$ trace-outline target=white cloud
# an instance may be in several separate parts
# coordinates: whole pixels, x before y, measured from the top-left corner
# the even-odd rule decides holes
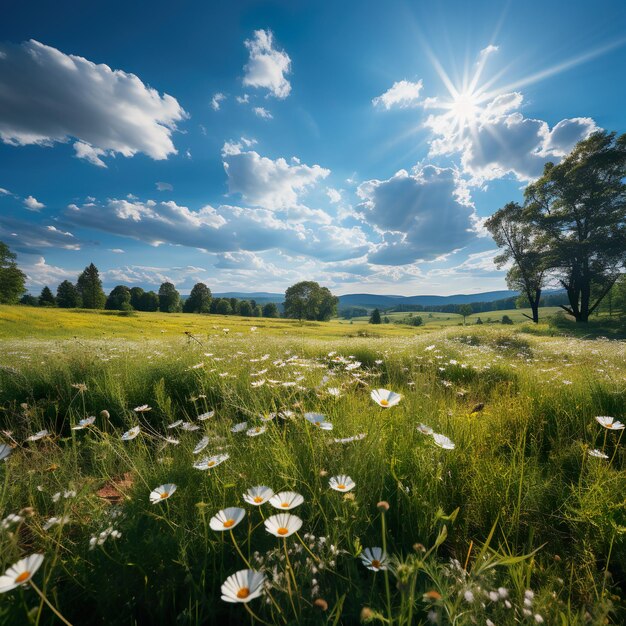
[[[225,100],[226,99],[226,95],[220,92],[217,92],[212,98],[211,103],[211,107],[212,107],[214,111],[216,111],[220,110],[221,104],[221,102]]]
[[[299,201],[301,195],[318,182],[329,175],[331,171],[318,165],[309,166],[301,163],[297,158],[292,158],[290,165],[283,157],[275,160],[259,155],[256,151],[243,151],[241,144],[228,142],[223,147],[222,155],[224,167],[227,174],[230,193],[239,193],[250,204],[272,210],[285,210],[298,207],[302,208]]]
[[[173,185],[169,183],[165,182],[156,182],[156,187],[158,191],[173,191]]]
[[[9,244],[12,249],[33,254],[39,254],[41,250],[49,248],[56,248],[68,250],[80,250],[82,244],[71,232],[62,230],[52,225],[47,226],[21,220],[6,216],[0,215],[0,240],[4,241]]]
[[[23,259],[21,255],[19,260],[21,269],[25,272],[27,277],[26,284],[27,288],[34,290],[48,286],[54,291],[57,285],[64,280],[70,280],[75,281],[80,271],[67,269],[52,265],[48,265],[44,257],[40,256],[31,261],[31,256],[25,256]]]
[[[393,107],[404,108],[413,107],[417,105],[419,101],[419,97],[423,86],[422,80],[415,82],[403,80],[393,83],[393,86],[381,95],[372,100],[373,106],[379,106],[387,110]]]
[[[242,95],[244,96],[237,96],[236,98],[236,102],[240,104],[247,104],[249,101],[249,95],[247,94]]]
[[[255,107],[254,106],[253,111],[257,116],[262,118],[265,119],[273,119],[273,115],[266,109],[263,107]]]
[[[124,254],[125,252],[125,250],[118,248],[112,248],[114,249],[109,249],[110,252],[117,254]]]
[[[499,47],[495,45],[491,44],[489,44],[489,45],[482,49],[479,54],[479,60],[478,62],[484,61],[487,57],[495,53],[499,50]]]
[[[342,199],[341,193],[339,190],[330,187],[326,189],[326,194],[328,197],[331,203],[335,204],[339,203]]]
[[[129,157],[141,152],[158,161],[177,152],[171,138],[178,121],[185,119],[187,115],[176,99],[167,94],[161,95],[154,89],[147,86],[136,76],[103,64],[96,64],[82,57],[67,54],[32,39],[19,45],[8,44],[2,46],[3,57],[0,61],[0,139],[11,146],[34,145],[48,146],[74,138],[76,155],[100,167],[104,167],[103,156],[119,154]]]
[[[245,74],[243,80],[245,86],[268,89],[269,93],[278,98],[283,99],[287,97],[291,90],[291,84],[284,76],[290,72],[291,60],[286,52],[274,48],[273,33],[268,30],[256,30],[252,39],[245,41],[245,45],[249,52],[249,62],[244,66]]]
[[[10,191],[6,189],[2,188],[0,188],[0,195],[12,195]]]
[[[28,210],[37,212],[38,211],[45,207],[45,204],[39,202],[36,198],[30,195],[24,199],[23,204]]]
[[[467,189],[456,170],[428,165],[415,168],[411,174],[402,169],[388,180],[372,180],[362,183],[356,192],[363,201],[359,206],[364,218],[383,235],[383,241],[369,257],[371,263],[386,265],[402,265],[421,260],[429,261],[463,247],[476,238],[475,225],[476,219]]]

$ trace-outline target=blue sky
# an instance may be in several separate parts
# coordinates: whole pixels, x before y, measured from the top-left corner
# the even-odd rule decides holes
[[[152,288],[169,279],[184,293],[200,280],[216,291],[281,291],[300,279],[318,280],[336,293],[438,294],[467,293],[505,288],[504,273],[493,266],[494,245],[481,222],[509,200],[521,200],[523,187],[541,172],[544,162],[560,160],[576,142],[599,128],[625,132],[626,4],[620,1],[580,2],[391,2],[324,2],[151,3],[103,2],[9,3],[0,26],[0,238],[16,250],[33,292],[76,276],[91,260],[99,267],[107,289],[121,283]]]

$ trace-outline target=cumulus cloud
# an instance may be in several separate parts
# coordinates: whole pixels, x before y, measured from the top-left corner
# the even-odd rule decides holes
[[[257,116],[264,119],[273,119],[273,115],[268,110],[263,107],[254,107],[253,110],[256,116]]]
[[[26,208],[31,211],[39,211],[46,206],[44,204],[31,195],[30,195],[24,199],[23,203]]]
[[[216,111],[220,110],[221,104],[226,98],[226,95],[220,92],[217,92],[212,98],[211,103],[211,107],[212,107],[214,111]]]
[[[118,154],[129,157],[141,152],[156,160],[164,159],[177,152],[171,138],[177,123],[188,116],[176,99],[168,94],[161,95],[154,89],[144,84],[136,75],[113,69],[104,64],[96,64],[79,56],[69,55],[34,40],[30,40],[18,45],[9,44],[0,46],[0,122],[0,139],[11,146],[36,145],[49,146],[57,142],[66,142],[73,138],[76,155],[100,167],[106,167],[101,157]]]
[[[331,203],[336,204],[340,202],[342,200],[341,191],[338,190],[330,187],[326,189],[326,193]]]
[[[0,188],[0,195],[12,195],[10,191],[6,189],[2,188]]]
[[[290,73],[291,60],[287,53],[274,47],[273,33],[268,30],[256,30],[252,39],[245,41],[245,45],[249,52],[249,59],[244,68],[245,74],[243,80],[245,86],[267,89],[270,94],[278,98],[283,99],[287,97],[291,90],[291,85],[285,75]]]
[[[173,191],[173,185],[169,183],[165,182],[156,182],[156,187],[158,191]]]
[[[394,83],[386,92],[372,100],[373,105],[389,110],[393,107],[403,108],[414,107],[419,103],[419,98],[423,85],[422,80],[414,82],[402,80]]]
[[[27,288],[35,290],[44,286],[48,286],[54,290],[56,285],[65,280],[70,280],[75,281],[80,271],[68,269],[48,264],[43,256],[35,257],[21,255],[19,260],[21,268],[27,276],[26,283]]]
[[[362,211],[364,219],[383,235],[383,241],[369,257],[371,263],[386,265],[403,265],[420,260],[429,261],[465,246],[476,237],[475,227],[476,219],[467,189],[456,170],[428,165],[415,168],[411,174],[402,169],[389,179],[366,181],[359,186],[357,192],[362,202],[357,208]]]
[[[247,104],[249,101],[249,95],[247,94],[242,95],[244,96],[237,96],[236,98],[236,102],[240,104]]]
[[[283,157],[273,160],[251,150],[245,151],[240,143],[227,142],[222,149],[223,164],[228,178],[229,193],[239,193],[249,204],[271,210],[306,209],[300,203],[300,196],[321,180],[330,175],[330,171],[318,165],[309,166],[302,163],[294,157],[289,164]]]

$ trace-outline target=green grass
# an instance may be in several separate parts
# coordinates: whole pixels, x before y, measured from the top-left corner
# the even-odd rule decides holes
[[[374,623],[426,624],[431,611],[442,624],[533,624],[539,614],[546,624],[621,624],[626,620],[623,592],[626,576],[626,474],[621,432],[606,432],[593,418],[601,414],[625,420],[626,351],[623,342],[530,335],[520,326],[452,326],[433,330],[381,324],[372,336],[360,337],[353,326],[337,323],[301,325],[291,321],[149,314],[125,317],[80,312],[0,307],[0,438],[15,448],[0,468],[0,510],[25,519],[0,531],[1,568],[37,551],[46,557],[34,580],[48,599],[72,624],[358,624],[362,616]],[[302,493],[305,503],[292,511],[304,521],[299,535],[281,541],[265,532],[262,519],[274,513],[268,503],[257,509],[243,503],[242,494],[257,483]],[[61,623],[30,588],[0,595],[0,624]],[[247,565],[264,572],[271,584],[270,595],[251,601],[247,608],[222,602],[220,588],[227,577]],[[212,531],[208,520],[229,505],[245,508],[247,515],[231,534]],[[363,548],[387,545],[392,570],[376,573],[365,568],[358,557]],[[292,410],[292,419],[266,421],[267,431],[255,437],[229,431],[233,424],[264,425],[259,416],[283,409]],[[399,405],[384,410],[370,399],[370,390],[380,387],[403,394]],[[228,452],[230,459],[205,473],[191,467],[200,457]],[[328,488],[329,477],[346,473],[357,483],[353,491],[344,495]],[[421,422],[453,440],[455,449],[445,450],[417,430]],[[165,482],[178,485],[172,498],[154,505],[148,501],[151,490]],[[335,429],[324,432],[302,418],[305,411],[324,413]],[[90,549],[90,539],[111,526],[122,534]],[[97,417],[94,427],[74,432],[70,427],[89,414]],[[103,487],[119,491],[120,500],[115,506],[98,495]],[[201,427],[193,432],[166,426],[182,418]],[[124,442],[119,435],[137,424],[143,429],[135,440]],[[67,523],[43,530],[47,519],[66,515]],[[27,437],[46,427],[52,436],[28,443]],[[199,456],[192,451],[203,435],[211,439]],[[527,591],[534,591],[529,617],[523,613]],[[588,456],[592,448],[605,450],[608,460]],[[365,438],[347,443],[333,441],[362,433]],[[197,415],[215,409],[213,418],[197,422]],[[145,403],[153,410],[137,414],[133,409]],[[386,513],[376,505],[382,500],[390,506]],[[323,598],[327,611],[314,604]]]

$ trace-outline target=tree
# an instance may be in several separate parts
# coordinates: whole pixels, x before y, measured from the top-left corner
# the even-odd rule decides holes
[[[369,321],[370,324],[380,324],[382,323],[381,316],[380,312],[378,308],[375,308],[372,312]]]
[[[234,297],[231,297],[229,300],[230,306],[233,314],[237,311],[238,303],[238,299]]]
[[[302,281],[288,288],[285,293],[284,311],[286,317],[301,320],[311,320],[326,321],[336,314],[338,299],[325,287],[321,287],[317,282],[309,281]]]
[[[71,282],[65,279],[57,288],[57,294],[56,296],[57,306],[61,308],[80,308],[82,303],[80,294],[76,286]]]
[[[102,288],[102,283],[100,279],[98,270],[92,262],[82,273],[78,279],[76,287],[81,297],[83,307],[89,309],[103,309],[106,301],[106,296]]]
[[[179,312],[181,307],[180,300],[180,295],[173,284],[169,282],[165,282],[160,286],[158,294],[159,300],[159,308],[161,312],[168,313],[172,313]]]
[[[138,310],[145,312],[155,312],[159,310],[159,297],[153,290],[141,294]]]
[[[122,285],[117,285],[110,293],[105,304],[105,309],[110,310],[128,311],[132,310],[130,289],[126,286]]]
[[[513,323],[512,319],[507,315],[506,314],[502,316],[501,323],[505,325],[512,325]]]
[[[16,304],[19,300],[26,290],[25,286],[26,276],[18,267],[16,263],[16,256],[5,243],[0,242],[0,304]]]
[[[42,290],[38,300],[40,306],[52,307],[56,306],[56,300],[52,292],[46,285]]]
[[[193,287],[189,296],[185,301],[183,308],[183,312],[190,313],[210,313],[212,295],[210,289],[203,283],[197,283]]]
[[[483,323],[483,322],[480,316],[478,318],[477,316],[476,323],[478,325],[482,325]]]
[[[38,298],[28,293],[23,295],[19,302],[21,305],[30,306],[39,306],[39,302]]]
[[[418,315],[419,316],[414,316],[410,318],[410,324],[413,326],[419,326],[423,325],[423,319],[422,317]]]
[[[228,315],[232,314],[232,309],[229,299],[223,298],[219,300],[216,309],[216,313],[223,315]]]
[[[510,202],[493,214],[485,223],[495,242],[503,251],[493,259],[498,268],[513,261],[512,267],[508,270],[506,278],[507,285],[510,289],[522,292],[532,311],[532,317],[524,314],[536,324],[540,320],[538,311],[546,273],[544,262],[544,255],[539,243],[540,239],[536,230],[529,221],[524,218],[524,210],[518,203]]]
[[[263,317],[268,318],[275,318],[279,317],[279,312],[276,303],[271,302],[263,305],[262,313]]]
[[[246,300],[241,300],[238,305],[238,314],[242,316],[248,317],[252,317],[253,310],[250,302]]]
[[[575,319],[577,323],[586,323],[622,272],[626,262],[626,134],[617,137],[615,133],[599,131],[577,144],[571,153],[557,165],[547,163],[541,178],[528,186],[525,192],[525,216],[540,234],[540,243],[546,250],[546,266],[552,270],[567,293],[569,304],[560,306]]]
[[[136,310],[143,310],[141,302],[142,301],[142,297],[145,292],[141,287],[132,287],[130,290],[131,299],[130,302],[132,308]]]
[[[261,306],[260,305],[256,305],[253,310],[252,315],[255,317],[261,317],[263,312],[263,310]]]
[[[466,321],[466,317],[472,314],[473,310],[472,305],[468,304],[463,304],[458,307],[458,313],[463,316],[463,325],[465,325]]]

